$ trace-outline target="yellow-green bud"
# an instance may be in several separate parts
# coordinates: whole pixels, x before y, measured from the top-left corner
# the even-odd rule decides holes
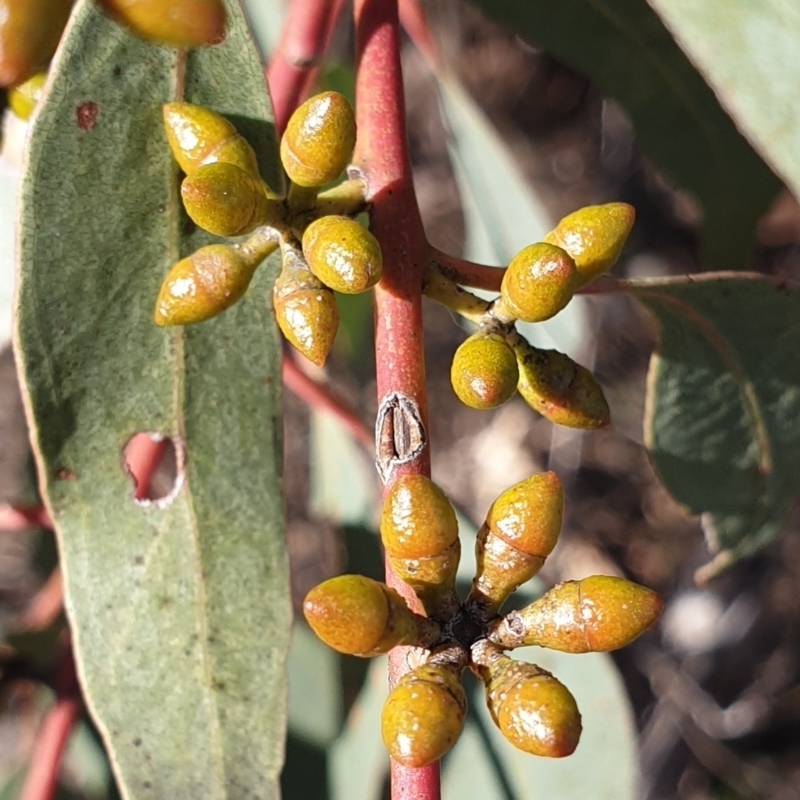
[[[303,252],[310,269],[324,284],[335,291],[347,294],[357,294],[372,288],[380,279],[382,271],[382,256],[380,246],[376,238],[358,222],[345,216],[328,215],[319,218],[310,224],[303,233],[302,246]]]
[[[250,260],[236,247],[218,244],[205,247],[175,264],[166,277],[160,290],[156,305],[154,320],[158,326],[183,325],[202,321],[213,317],[230,307],[244,295],[258,264],[258,260]]]
[[[356,123],[352,108],[346,98],[337,92],[330,91],[316,95],[299,106],[290,118],[280,146],[281,161],[288,176],[296,185],[311,188],[321,186],[336,179],[346,167],[351,157],[356,141]]]
[[[387,698],[381,717],[382,738],[393,760],[407,767],[422,767],[437,761],[455,744],[463,729],[466,710],[466,697],[460,682],[458,670],[452,666],[438,663],[424,665],[403,676]]]
[[[400,644],[413,645],[429,645],[439,634],[438,626],[433,622],[410,611],[401,596],[394,590],[384,584],[360,575],[343,575],[328,580],[317,586],[308,593],[303,604],[303,611],[307,621],[319,638],[338,652],[365,657],[381,654]]]
[[[479,531],[476,543],[477,570],[467,602],[478,607],[484,615],[489,616],[497,611],[516,588],[534,576],[540,569],[557,542],[561,528],[563,513],[563,492],[559,478],[553,471],[533,475],[503,492],[490,507],[486,520]]]
[[[532,604],[519,611],[513,611],[493,625],[489,638],[504,648],[535,645],[571,653],[610,651],[626,646],[653,624],[659,617],[664,605],[656,593],[649,589],[621,578],[606,576],[593,576],[582,580],[565,582],[553,588]]]
[[[182,170],[189,176],[201,166],[219,162],[233,164],[258,180],[259,176],[256,156],[251,146],[236,130],[232,123],[211,109],[185,102],[174,102],[163,105],[163,118],[168,141],[173,154]]]
[[[283,206],[280,200],[267,197],[265,184],[233,164],[219,162],[201,166],[185,178],[181,187],[181,195],[187,214],[200,227],[213,234],[221,236],[235,236],[245,234],[264,224],[274,224],[283,218]]]
[[[584,207],[563,218],[552,232],[547,235],[544,241],[561,247],[573,258],[580,276],[580,284],[584,285],[592,281],[611,268],[618,258],[635,220],[635,209],[626,203],[610,203],[602,205]]]
[[[581,717],[574,698],[566,687],[550,674],[535,665],[513,660],[502,654],[496,654],[492,660],[478,668],[485,687],[487,705],[493,719],[507,740],[516,747],[533,755],[558,758],[572,754],[578,744],[582,730]]]
[[[590,372],[565,355],[556,351],[540,350],[521,342],[514,345],[519,367],[518,390],[525,401],[535,410],[550,421],[564,426],[592,430],[601,429],[610,426],[610,411],[601,388]]]
[[[118,22],[143,39],[157,43],[180,48],[189,48],[220,43],[225,37],[226,13],[222,0],[98,0],[101,7]]]
[[[568,304],[580,283],[580,277],[574,261],[565,250],[552,244],[541,242],[526,247],[513,258],[505,272],[501,287],[503,309],[508,317],[531,323],[542,322],[554,316]]]
[[[20,119],[26,121],[29,119],[40,99],[46,78],[46,73],[38,73],[9,91],[8,98],[9,106],[12,112]]]
[[[515,394],[519,375],[517,362],[512,349],[501,335],[478,332],[471,336],[461,344],[455,353],[451,367],[451,383],[458,398],[467,406],[477,409],[489,409],[497,407],[508,401]]]

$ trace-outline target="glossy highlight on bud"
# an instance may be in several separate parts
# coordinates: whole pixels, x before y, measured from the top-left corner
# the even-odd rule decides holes
[[[332,291],[323,285],[307,270],[287,269],[284,260],[284,270],[276,281],[273,292],[273,305],[278,325],[286,339],[306,358],[319,367],[323,366],[332,348],[339,325],[338,307]]]
[[[621,578],[608,576],[593,576],[582,580],[565,582],[556,586],[526,608],[510,613],[496,624],[488,638],[505,648],[534,645],[571,653],[600,652],[614,650],[628,645],[658,619],[663,609],[663,603],[656,593],[649,589]]]
[[[40,99],[47,76],[43,73],[38,73],[8,92],[8,101],[11,111],[20,119],[25,121],[29,119]]]
[[[344,216],[326,215],[317,219],[308,226],[303,235],[302,250],[311,271],[327,286],[335,291],[347,294],[357,294],[372,288],[380,279],[382,272],[382,253],[377,239],[357,221]]]
[[[535,410],[551,422],[569,427],[593,430],[605,428],[610,425],[610,411],[602,390],[590,372],[565,355],[556,351],[540,350],[525,342],[514,345],[519,367],[518,390],[525,401]]]
[[[563,218],[552,232],[545,237],[544,241],[561,247],[574,259],[580,278],[580,284],[584,285],[592,281],[610,269],[617,260],[635,221],[635,209],[626,203],[610,203],[608,204],[584,207]]]
[[[98,0],[100,6],[113,18],[141,38],[155,43],[181,48],[199,47],[219,43],[225,38],[226,12],[222,0]]]
[[[314,96],[298,107],[291,117],[281,141],[280,150],[281,161],[288,176],[298,186],[311,188],[321,186],[336,179],[343,171],[349,162],[356,142],[356,123],[352,108],[346,98],[337,92],[329,91]]]
[[[495,613],[517,587],[531,578],[539,571],[558,540],[563,518],[563,492],[559,478],[553,471],[533,475],[502,493],[490,507],[486,520],[479,531],[476,543],[477,570],[467,602],[484,609],[487,615]]]
[[[209,245],[175,264],[164,280],[157,299],[154,317],[155,323],[160,326],[186,325],[210,319],[230,307],[245,294],[259,261],[249,260],[237,247],[225,245]]]
[[[308,593],[303,604],[304,617],[318,637],[329,646],[341,653],[367,657],[387,652],[398,644],[418,645],[431,642],[426,639],[437,630],[434,624],[410,611],[398,593],[384,584],[360,575],[342,575],[323,582]]]
[[[382,541],[394,573],[415,591],[429,616],[449,615],[458,605],[455,582],[461,551],[454,509],[440,488],[424,475],[403,475],[391,486],[384,503],[380,525]]]
[[[454,509],[442,490],[425,475],[401,475],[391,487],[384,502],[380,525],[381,536],[383,544],[389,554],[399,558],[423,558],[441,553],[458,539],[458,527]]]
[[[187,214],[201,228],[215,235],[228,237],[249,233],[259,226],[279,220],[282,213],[281,201],[267,197],[264,184],[233,164],[219,162],[201,166],[185,178],[181,187],[181,195]]]
[[[184,172],[188,177],[201,166],[219,162],[235,165],[257,180],[259,176],[256,156],[251,146],[236,130],[233,124],[211,109],[185,102],[174,102],[163,105],[163,118],[168,141],[173,155]]]
[[[513,660],[499,653],[488,665],[479,667],[485,687],[487,705],[493,719],[507,740],[517,748],[533,755],[556,758],[572,755],[578,744],[582,730],[581,717],[574,698],[567,688],[549,673],[532,664]]]
[[[403,676],[388,697],[384,705],[381,717],[381,729],[383,741],[392,758],[398,763],[408,767],[422,767],[437,761],[454,745],[463,730],[466,711],[466,698],[456,668],[442,664],[426,664]]]
[[[507,402],[515,394],[519,375],[516,358],[512,349],[501,335],[478,332],[470,337],[461,344],[455,353],[451,367],[451,383],[458,398],[467,406],[480,410],[495,408]]]
[[[525,248],[513,258],[504,274],[501,289],[502,302],[505,310],[512,318],[531,323],[541,322],[553,317],[567,305],[580,284],[580,277],[574,261],[565,250],[552,244],[541,242]]]

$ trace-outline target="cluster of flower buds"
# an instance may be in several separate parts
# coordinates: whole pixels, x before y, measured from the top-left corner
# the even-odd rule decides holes
[[[451,380],[456,395],[468,406],[478,409],[494,408],[508,401],[517,391],[530,406],[550,421],[570,427],[596,429],[607,427],[610,422],[610,412],[601,388],[590,372],[559,352],[536,349],[515,330],[515,322],[537,323],[551,318],[565,307],[577,290],[599,277],[615,263],[632,227],[635,215],[632,207],[622,202],[583,208],[567,216],[540,242],[526,247],[513,258],[504,273],[499,298],[487,306],[476,320],[481,328],[458,348],[452,361]],[[431,296],[441,299],[443,275],[429,281]]]
[[[331,348],[338,328],[338,310],[334,292],[353,294],[367,291],[380,281],[383,255],[375,237],[352,217],[364,209],[363,188],[358,181],[347,181],[325,192],[320,189],[340,176],[350,160],[356,140],[356,123],[349,101],[336,92],[326,92],[310,98],[293,113],[280,144],[281,160],[290,184],[287,192],[275,193],[260,176],[255,152],[227,119],[209,109],[185,103],[168,103],[163,110],[169,146],[185,175],[180,191],[186,213],[199,228],[223,237],[250,235],[243,243],[206,246],[174,266],[163,283],[156,306],[155,321],[161,326],[203,321],[225,310],[242,297],[259,263],[280,246],[283,266],[274,286],[273,299],[277,322],[288,341],[314,364],[323,365]]]
[[[406,766],[419,767],[434,762],[452,747],[464,726],[466,700],[459,676],[467,667],[483,682],[489,713],[507,739],[519,749],[538,756],[563,757],[573,753],[581,735],[581,717],[574,698],[563,684],[538,666],[509,658],[503,651],[533,645],[573,653],[608,651],[627,645],[659,618],[663,603],[653,591],[618,577],[598,576],[559,584],[523,610],[500,614],[505,600],[539,571],[558,540],[563,516],[563,494],[559,479],[553,472],[538,473],[504,491],[491,506],[476,541],[477,570],[468,595],[462,602],[456,593],[455,576],[461,550],[455,513],[447,497],[430,479],[417,475],[401,475],[386,494],[380,525],[382,542],[393,570],[416,593],[427,616],[411,613],[397,593],[385,585],[357,575],[340,576],[318,585],[305,598],[304,612],[309,625],[324,642],[340,652],[370,657],[402,644],[426,649],[427,655],[393,687],[382,712],[382,736],[393,759]]]

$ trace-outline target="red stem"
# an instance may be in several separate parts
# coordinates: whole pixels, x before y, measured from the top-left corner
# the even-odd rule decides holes
[[[444,275],[461,286],[499,292],[506,267],[493,267],[451,256],[429,245],[429,257],[431,265],[436,268]]]
[[[291,354],[286,353],[283,358],[282,367],[283,381],[286,387],[311,407],[323,410],[333,415],[360,445],[371,451],[374,447],[374,436],[354,409],[327,386],[314,380],[301,369]]]
[[[44,507],[35,506],[29,507],[6,505],[0,505],[0,531],[22,531],[35,527],[39,527],[52,529],[52,523]]]
[[[375,292],[377,383],[379,406],[390,394],[399,393],[416,405],[421,423],[427,431],[427,413],[421,305],[422,286],[428,251],[413,187],[407,143],[400,52],[397,0],[355,0],[355,13],[357,51],[356,104],[359,135],[354,162],[366,175],[368,199],[372,202],[372,230],[380,242],[383,254],[383,277]],[[408,768],[391,762],[392,800],[437,800],[440,796],[439,763],[418,769]],[[429,449],[425,445],[414,459],[397,467],[388,475],[387,486],[402,473],[431,474]],[[391,685],[408,670],[405,648],[397,648],[389,654],[389,676]],[[419,601],[409,587],[396,578],[387,564],[386,581],[402,594],[412,608],[419,610]]]
[[[20,796],[20,800],[51,800],[56,794],[59,772],[63,753],[71,732],[81,713],[82,705],[71,649],[67,647],[62,657],[57,680],[57,700],[55,706],[47,712],[38,732],[31,758],[30,766]]]
[[[439,54],[438,49],[429,29],[423,8],[417,0],[398,0],[398,6],[400,23],[414,45],[420,52],[434,70],[439,61]]]
[[[327,48],[329,39],[342,5],[342,0],[292,0],[288,9],[280,40],[266,73],[272,99],[278,133],[282,134],[293,111],[303,100],[315,80],[319,65]]]
[[[38,631],[43,630],[50,626],[63,611],[63,581],[60,568],[56,567],[43,585],[27,605],[16,625],[22,631]]]

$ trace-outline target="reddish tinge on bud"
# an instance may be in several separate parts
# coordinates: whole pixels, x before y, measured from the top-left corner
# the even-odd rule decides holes
[[[423,767],[441,758],[456,742],[463,728],[466,710],[466,697],[460,682],[458,669],[446,664],[428,663],[403,676],[388,697],[383,709],[381,719],[382,737],[389,753],[396,762],[408,767]]]
[[[435,623],[410,611],[398,593],[384,584],[360,575],[342,575],[323,582],[309,592],[304,600],[303,609],[307,621],[319,638],[332,648],[342,653],[366,657],[387,652],[398,644],[417,645],[430,644],[438,635],[438,628]]]

